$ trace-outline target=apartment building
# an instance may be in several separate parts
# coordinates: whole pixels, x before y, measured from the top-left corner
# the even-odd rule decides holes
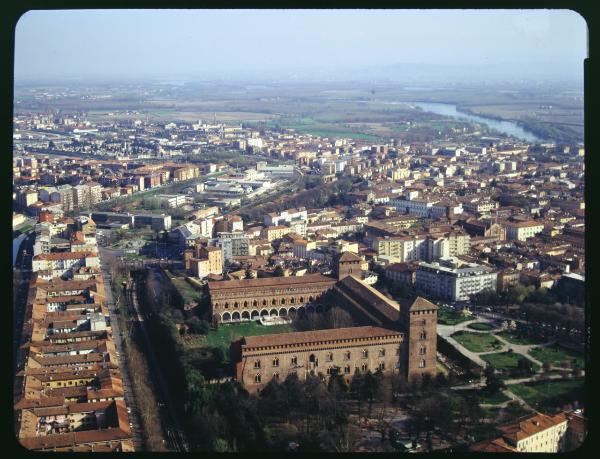
[[[469,300],[471,295],[490,290],[495,292],[497,288],[497,273],[492,268],[472,263],[461,263],[455,258],[446,258],[432,263],[422,262],[418,263],[415,278],[415,287],[431,296],[452,301],[464,301]]]
[[[233,257],[244,256],[249,256],[249,238],[244,232],[218,232],[216,244],[222,249],[224,262],[229,262],[233,261]]]

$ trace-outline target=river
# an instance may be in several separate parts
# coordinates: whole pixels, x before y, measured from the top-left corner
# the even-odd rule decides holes
[[[495,130],[529,142],[536,142],[541,140],[532,133],[522,128],[513,121],[498,120],[486,117],[471,114],[457,110],[456,104],[442,103],[418,102],[409,102],[408,105],[419,107],[425,111],[451,117],[458,119],[484,124]]]

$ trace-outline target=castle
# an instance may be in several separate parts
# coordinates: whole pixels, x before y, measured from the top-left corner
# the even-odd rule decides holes
[[[208,282],[213,318],[220,322],[226,322],[256,319],[260,316],[292,316],[312,311],[319,313],[324,306],[315,304],[324,299],[328,304],[338,306],[349,312],[357,326],[353,327],[259,336],[245,337],[231,344],[231,357],[235,367],[236,379],[244,384],[249,392],[257,392],[273,378],[283,380],[292,372],[304,379],[310,374],[321,374],[325,377],[335,371],[349,381],[356,368],[363,372],[380,370],[385,373],[397,372],[410,380],[427,375],[436,376],[437,326],[437,306],[424,298],[416,297],[402,305],[388,298],[357,277],[358,256],[346,252],[338,258],[336,269],[337,279],[317,274],[298,277],[285,277]]]

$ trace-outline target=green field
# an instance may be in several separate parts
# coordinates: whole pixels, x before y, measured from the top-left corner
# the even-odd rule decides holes
[[[230,343],[244,336],[251,336],[275,334],[295,331],[291,324],[264,326],[257,322],[247,322],[235,324],[221,324],[217,330],[210,330],[204,339],[202,344],[208,346],[221,348],[227,354]]]
[[[543,341],[537,340],[538,339],[528,337],[515,332],[504,331],[496,334],[508,342],[512,344],[523,345],[534,345],[543,344]]]
[[[486,394],[482,392],[478,392],[477,395],[480,404],[484,404],[495,405],[503,403],[509,400],[509,398],[501,392],[493,395]]]
[[[467,327],[474,330],[483,331],[487,331],[491,330],[495,328],[494,326],[488,323],[482,322],[477,322],[475,323],[469,324]]]
[[[500,349],[502,346],[501,342],[491,335],[487,334],[482,334],[460,331],[451,335],[451,337],[461,344],[467,349],[476,353],[492,351],[496,349]]]
[[[536,348],[529,351],[529,354],[534,358],[542,362],[549,362],[554,366],[560,367],[566,360],[571,361],[571,368],[576,368],[580,369],[584,368],[584,359],[582,355],[573,351],[561,347],[556,345],[551,346]]]
[[[556,381],[547,381],[538,383],[520,384],[508,385],[509,390],[519,397],[523,398],[526,402],[532,405],[544,405],[552,400],[550,399],[562,397],[574,399],[581,399],[583,395],[584,378]]]
[[[499,370],[509,370],[518,368],[518,361],[524,357],[520,354],[512,352],[504,352],[500,353],[488,354],[480,357],[487,362],[495,368]],[[538,371],[540,369],[539,365],[532,363],[534,371]]]
[[[473,320],[473,316],[463,315],[447,308],[442,307],[438,311],[438,324],[447,325],[456,325],[466,321]]]

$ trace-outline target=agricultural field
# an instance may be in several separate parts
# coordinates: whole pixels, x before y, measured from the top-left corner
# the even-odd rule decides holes
[[[467,349],[473,352],[479,353],[491,351],[502,348],[502,343],[490,334],[482,334],[459,331],[450,336],[453,338]]]
[[[529,353],[533,358],[542,362],[549,362],[554,366],[561,367],[565,361],[569,361],[571,368],[582,369],[585,363],[582,355],[573,351],[561,347],[557,345],[552,345],[554,346],[541,347],[530,350]]]

